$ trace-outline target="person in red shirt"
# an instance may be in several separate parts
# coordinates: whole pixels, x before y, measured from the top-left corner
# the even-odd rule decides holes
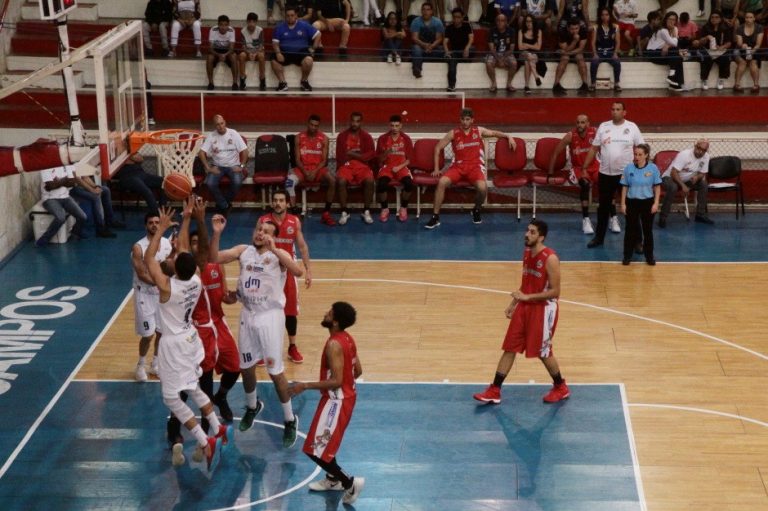
[[[552,342],[558,319],[558,300],[560,293],[560,261],[554,250],[545,246],[544,242],[549,229],[545,222],[535,219],[528,226],[525,236],[525,249],[523,259],[523,271],[521,288],[511,293],[512,301],[505,311],[506,317],[511,319],[502,347],[503,353],[498,363],[493,381],[485,391],[473,395],[474,399],[486,403],[501,403],[501,386],[512,367],[517,353],[525,353],[527,358],[539,357],[554,381],[554,386],[543,398],[544,402],[554,403],[570,397],[570,392],[565,380],[561,376],[559,365],[553,353]]]
[[[447,187],[460,182],[469,182],[476,188],[475,205],[471,212],[473,223],[478,224],[482,223],[481,211],[487,192],[484,138],[494,137],[498,139],[506,138],[511,149],[515,150],[516,144],[512,135],[480,127],[474,126],[474,114],[471,108],[463,108],[460,115],[460,126],[448,132],[437,144],[434,151],[434,167],[433,176],[440,176],[435,193],[433,215],[424,228],[433,229],[440,225],[440,219],[439,215]],[[441,174],[440,163],[440,157],[445,147],[451,144],[454,156],[453,162],[445,172]]]
[[[380,136],[377,142],[377,153],[379,161],[379,167],[377,184],[378,194],[378,199],[381,205],[380,222],[387,222],[390,214],[387,200],[389,184],[399,183],[402,187],[401,205],[397,214],[398,221],[406,222],[408,217],[407,210],[408,202],[414,188],[413,177],[408,166],[412,157],[413,145],[411,138],[402,131],[402,119],[400,115],[391,115],[390,120],[390,130]]]
[[[294,246],[297,246],[305,269],[305,285],[308,290],[312,282],[309,249],[302,232],[301,221],[299,217],[287,212],[287,205],[288,193],[283,190],[278,190],[273,193],[272,200],[272,211],[259,218],[258,222],[269,221],[278,226],[279,236],[274,239],[276,247],[285,250],[294,260],[296,257]],[[284,289],[286,301],[284,309],[285,315],[285,324],[289,339],[288,357],[293,363],[300,364],[304,360],[296,344],[297,327],[298,323],[297,318],[299,312],[298,293],[298,283],[296,277],[287,274]],[[261,367],[265,362],[261,360],[256,363]]]
[[[572,169],[571,174],[571,180],[578,183],[580,190],[580,197],[582,209],[582,229],[585,234],[594,234],[594,229],[589,216],[589,210],[590,188],[597,183],[600,161],[595,158],[585,172],[582,168],[585,158],[591,147],[596,134],[596,128],[591,126],[587,115],[581,114],[576,117],[576,125],[572,130],[566,133],[554,150],[549,163],[548,172],[550,176],[554,174],[554,168],[557,157],[568,147]]]
[[[360,215],[366,224],[373,224],[370,210],[373,204],[374,185],[373,174],[370,163],[376,156],[373,139],[369,133],[362,129],[362,113],[353,111],[350,117],[350,127],[339,134],[336,143],[336,156],[337,170],[336,174],[340,206],[342,211],[338,224],[345,225],[348,221],[350,216],[347,206],[347,184],[355,186],[363,185],[364,194],[364,212]]]
[[[357,311],[347,302],[335,302],[325,315],[321,325],[329,330],[330,336],[326,342],[321,360],[320,380],[315,382],[294,382],[290,388],[291,395],[295,396],[308,389],[320,390],[321,397],[303,447],[303,452],[327,473],[325,478],[309,484],[309,489],[315,491],[344,490],[343,504],[351,504],[355,502],[363,488],[365,481],[363,477],[352,477],[345,473],[337,463],[336,456],[341,444],[346,429],[351,419],[356,400],[356,386],[355,381],[363,373],[354,338],[345,330],[355,324]]]
[[[286,189],[289,194],[291,207],[296,207],[296,200],[295,185],[300,184],[314,185],[323,182],[327,183],[326,203],[321,219],[322,223],[331,226],[336,224],[330,213],[331,207],[335,196],[336,180],[329,172],[327,167],[329,142],[327,136],[320,131],[320,117],[316,114],[311,114],[308,119],[307,129],[297,134],[295,138],[294,156],[296,166],[288,175],[286,181]]]

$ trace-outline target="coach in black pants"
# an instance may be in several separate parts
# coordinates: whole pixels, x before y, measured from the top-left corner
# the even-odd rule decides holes
[[[661,178],[660,173],[655,164],[648,161],[650,147],[646,144],[640,144],[634,150],[634,162],[629,164],[625,169],[620,182],[622,186],[621,199],[621,210],[626,216],[626,227],[622,265],[630,265],[633,251],[640,237],[642,224],[643,251],[648,265],[655,265],[654,246],[652,231],[653,218],[659,207]]]

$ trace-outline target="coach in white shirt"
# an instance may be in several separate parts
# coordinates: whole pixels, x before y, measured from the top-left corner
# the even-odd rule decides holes
[[[715,222],[706,215],[707,205],[707,193],[708,187],[707,178],[710,157],[708,153],[709,143],[708,139],[700,139],[695,142],[694,147],[680,151],[662,177],[662,184],[665,194],[658,223],[660,228],[665,228],[668,216],[677,191],[681,189],[686,196],[690,190],[695,190],[697,194],[696,222],[712,225]]]
[[[81,181],[75,174],[73,165],[52,168],[41,171],[41,198],[43,202],[43,207],[53,216],[54,220],[45,232],[34,244],[39,247],[46,246],[59,229],[65,223],[67,212],[76,219],[72,234],[80,238],[86,237],[82,234],[82,228],[87,217],[74,199],[70,197],[69,190]]]
[[[248,157],[248,150],[246,142],[238,132],[227,127],[225,119],[220,115],[216,115],[213,119],[216,129],[207,135],[199,152],[199,157],[206,171],[205,183],[213,196],[219,212],[226,214],[230,208],[233,200],[242,185]],[[229,176],[230,184],[228,194],[224,195],[219,186],[221,177],[225,175]]]
[[[599,196],[598,221],[594,238],[588,243],[587,247],[592,248],[603,245],[610,218],[612,231],[620,232],[617,218],[611,218],[611,210],[614,196],[621,187],[620,182],[625,167],[633,161],[634,153],[634,147],[645,142],[641,133],[636,124],[625,119],[626,111],[624,102],[616,101],[611,106],[612,120],[604,122],[599,126],[591,148],[586,157],[582,167],[582,177],[587,177],[587,170],[599,149],[600,155],[600,165],[598,181]]]

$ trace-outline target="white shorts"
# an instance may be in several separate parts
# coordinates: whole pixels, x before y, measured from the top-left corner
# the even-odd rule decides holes
[[[284,366],[282,357],[285,322],[285,315],[283,309],[254,313],[243,308],[240,315],[239,348],[241,369],[246,369],[251,367],[259,360],[263,359],[268,373],[273,376],[284,372]]]
[[[142,337],[149,337],[159,330],[159,294],[152,294],[143,292],[138,290],[134,290],[134,295],[135,333]]]
[[[198,380],[202,373],[200,365],[204,358],[204,349],[197,331],[193,328],[188,334],[178,335],[164,335],[159,345],[158,358],[158,375],[161,381],[162,393],[164,397],[176,397],[182,391],[195,389],[198,384]]]

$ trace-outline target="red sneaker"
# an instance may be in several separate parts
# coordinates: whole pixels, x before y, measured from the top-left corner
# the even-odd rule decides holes
[[[222,446],[226,446],[234,435],[234,431],[231,425],[220,424],[218,432],[215,436],[216,439],[221,438],[222,442]]]
[[[336,222],[332,217],[329,211],[324,211],[321,217],[321,223],[322,223],[329,226],[335,226]]]
[[[493,385],[489,385],[485,391],[481,393],[474,394],[473,397],[475,400],[487,403],[499,404],[501,401],[501,388]]]
[[[256,366],[259,367],[263,367],[265,366],[265,362],[264,359],[260,359],[256,362]]]
[[[543,401],[549,403],[555,403],[568,398],[570,395],[570,391],[564,379],[560,385],[553,385],[552,389],[543,397]]]
[[[303,362],[304,358],[299,351],[295,344],[290,344],[288,350],[288,356],[291,361],[297,364],[301,364]]]
[[[220,459],[220,451],[221,439],[213,437],[208,437],[208,444],[205,450],[205,453],[208,471],[211,472],[216,468]]]

